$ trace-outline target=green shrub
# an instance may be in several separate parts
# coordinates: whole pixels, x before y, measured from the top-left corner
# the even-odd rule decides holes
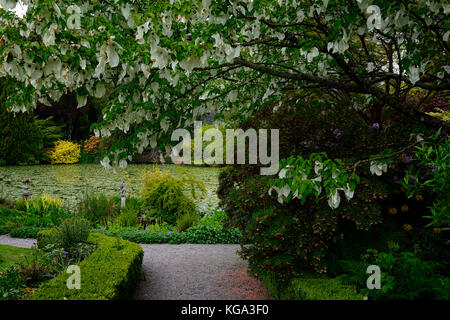
[[[225,221],[226,217],[226,213],[220,209],[216,209],[213,213],[208,213],[199,220],[196,224],[198,226],[206,226],[214,228],[222,228],[223,226],[223,222]]]
[[[81,243],[85,243],[87,240],[89,235],[90,225],[87,220],[82,218],[77,217],[75,218],[70,218],[63,221],[61,225],[57,229],[55,243],[61,247],[67,250]]]
[[[49,245],[56,244],[58,241],[58,230],[55,228],[48,230],[43,230],[38,233],[36,239],[37,237],[37,247],[41,249],[45,248]]]
[[[149,193],[146,200],[148,205],[155,210],[154,217],[163,219],[165,221],[170,224],[175,224],[178,218],[186,214],[191,214],[195,212],[195,203],[183,193],[182,184],[175,178],[170,177],[165,180],[157,183]]]
[[[83,217],[90,221],[92,225],[102,224],[106,224],[106,220],[116,217],[119,213],[120,208],[120,204],[114,198],[108,197],[102,193],[96,194],[88,192],[78,204],[77,211],[78,215]]]
[[[5,226],[1,226],[0,224],[0,235],[8,234],[9,233],[9,229]]]
[[[13,229],[10,232],[10,236],[16,238],[25,238],[36,239],[39,233],[40,232],[46,230],[45,228],[35,227],[21,227]]]
[[[135,208],[131,206],[125,206],[121,211],[119,215],[116,219],[115,221],[119,226],[124,227],[135,227],[139,224],[139,220],[138,217],[139,211]]]
[[[275,274],[264,276],[264,282],[268,289],[271,296],[278,300],[361,300],[365,299],[364,295],[358,293],[355,286],[342,284],[340,280],[336,278],[320,277],[316,275],[307,275],[300,278],[292,278],[286,281],[281,281]]]
[[[112,236],[120,237],[126,240],[138,243],[151,244],[161,243],[180,244],[184,243],[207,244],[236,244],[242,242],[242,236],[240,232],[237,228],[231,228],[228,230],[203,226],[195,226],[182,233],[165,230],[158,231],[156,230],[147,230],[143,231],[139,230],[132,230],[126,229],[110,231],[111,230],[94,230],[94,232]]]
[[[370,299],[380,299],[384,300],[401,299],[434,299],[436,294],[435,289],[437,282],[434,266],[432,263],[420,260],[413,252],[400,252],[395,244],[391,244],[391,249],[387,252],[378,252],[375,250],[368,250],[366,257],[367,264],[374,264],[379,266],[381,270],[381,282],[382,286],[380,290],[370,290],[368,294]]]
[[[96,244],[98,248],[88,257],[83,261],[79,265],[81,272],[81,290],[71,290],[67,288],[67,280],[70,275],[65,272],[46,283],[42,284],[29,299],[36,300],[110,300],[127,298],[130,293],[133,289],[141,273],[141,268],[143,256],[143,249],[138,245],[119,239],[119,240],[99,234],[89,234],[89,242]]]
[[[183,232],[189,228],[193,226],[200,220],[200,216],[196,213],[187,213],[189,214],[185,214],[176,220],[176,227],[179,232]]]
[[[23,298],[24,294],[24,290],[26,286],[25,282],[20,275],[18,268],[15,266],[10,266],[4,273],[0,273],[0,300],[18,300]]]

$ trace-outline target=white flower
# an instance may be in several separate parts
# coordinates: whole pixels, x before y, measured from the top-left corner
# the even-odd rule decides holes
[[[351,190],[351,189],[348,183],[347,184],[345,189],[344,187],[344,192],[347,200],[349,200],[353,198],[354,194],[354,190]]]
[[[417,133],[416,140],[418,142],[424,141],[423,134],[419,133],[418,135]]]
[[[182,61],[179,63],[180,67],[186,71],[186,75],[189,76],[189,75],[193,70],[195,68],[199,66],[200,64],[200,59],[196,56],[191,56],[187,58],[186,58]]]
[[[419,70],[420,69],[411,65],[409,68],[409,79],[410,81],[413,85],[420,80]]]
[[[168,65],[169,61],[169,56],[168,51],[164,48],[157,46],[159,45],[153,44],[151,48],[151,58],[153,62],[153,66],[156,68],[162,69],[166,67]]]
[[[383,172],[387,172],[387,164],[385,163],[378,163],[374,161],[372,161],[370,165],[370,170],[371,174],[374,174],[378,176],[381,176]]]
[[[280,194],[286,198],[288,197],[291,191],[291,189],[286,183],[281,189],[279,192],[279,194]]]
[[[49,28],[44,34],[42,38],[43,42],[45,45],[46,46],[55,45],[55,31],[57,30],[57,26],[56,24],[52,24]]]
[[[315,165],[314,170],[317,175],[319,174],[319,171],[323,169],[323,163],[319,162],[320,161],[315,161]]]
[[[286,176],[286,174],[288,170],[287,168],[282,168],[284,169],[281,169],[279,173],[279,177],[280,179],[284,179]]]
[[[116,50],[115,42],[111,41],[111,44],[106,46],[107,61],[112,69],[118,66],[119,64],[119,55]]]
[[[334,194],[332,194],[328,200],[328,205],[333,209],[335,209],[339,207],[340,201],[341,199],[338,191],[336,190]]]
[[[77,95],[77,97],[76,98],[78,103],[77,108],[81,108],[85,106],[87,103],[87,96],[83,96]]]

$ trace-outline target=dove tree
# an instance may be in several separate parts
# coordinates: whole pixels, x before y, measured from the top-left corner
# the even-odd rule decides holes
[[[93,128],[96,136],[107,137],[117,130],[126,134],[123,140],[116,143],[101,163],[107,167],[111,165],[125,167],[132,154],[148,147],[170,149],[170,129],[192,126],[193,121],[213,109],[218,111],[218,118],[238,110],[243,117],[250,116],[265,102],[280,102],[285,92],[320,88],[330,95],[343,92],[349,100],[349,107],[369,115],[375,123],[382,123],[382,109],[388,107],[410,118],[432,126],[443,125],[438,120],[416,110],[407,103],[406,97],[411,90],[423,90],[429,96],[449,89],[450,64],[448,59],[450,27],[448,20],[450,6],[446,1],[414,0],[408,1],[328,0],[244,0],[240,1],[208,0],[106,1],[22,0],[23,5],[28,8],[24,17],[19,19],[11,10],[18,2],[13,0],[0,0],[0,41],[0,77],[11,78],[6,105],[14,112],[30,111],[39,104],[50,105],[66,94],[76,94],[78,107],[84,106],[90,97],[108,97],[109,104],[103,109],[104,119]]]

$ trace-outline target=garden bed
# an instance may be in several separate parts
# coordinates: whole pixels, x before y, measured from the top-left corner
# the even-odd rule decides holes
[[[98,247],[91,255],[79,264],[81,275],[81,287],[79,290],[75,289],[69,290],[66,283],[71,274],[63,273],[46,283],[42,284],[34,294],[29,298],[32,300],[111,300],[127,297],[139,278],[141,272],[141,268],[143,256],[143,250],[139,245],[117,238],[116,239],[99,234],[90,234],[88,241],[97,245]]]

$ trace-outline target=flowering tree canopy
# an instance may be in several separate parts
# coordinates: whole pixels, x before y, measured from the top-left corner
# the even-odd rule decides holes
[[[428,116],[410,107],[405,101],[408,91],[419,89],[432,93],[449,89],[450,64],[448,59],[450,28],[448,20],[450,4],[444,1],[418,0],[405,1],[329,0],[263,0],[221,1],[211,0],[108,1],[23,0],[28,9],[22,20],[9,10],[0,10],[0,76],[13,79],[8,90],[7,107],[14,112],[30,110],[41,104],[50,105],[66,94],[76,94],[79,107],[85,106],[89,97],[108,97],[109,104],[104,111],[104,120],[94,129],[97,136],[108,137],[115,129],[128,133],[127,138],[113,147],[111,160],[114,165],[126,166],[126,159],[131,153],[140,152],[149,146],[163,145],[171,128],[189,126],[198,117],[214,109],[219,110],[219,116],[238,109],[243,116],[250,115],[265,101],[279,102],[286,91],[314,88],[322,88],[330,92],[344,92],[350,99],[352,107],[357,109],[389,107],[407,116],[432,125],[440,125],[439,120]],[[15,0],[0,0],[0,7],[11,9],[17,5]],[[105,158],[103,164],[109,167],[110,159]],[[137,128],[131,134],[130,127]]]

